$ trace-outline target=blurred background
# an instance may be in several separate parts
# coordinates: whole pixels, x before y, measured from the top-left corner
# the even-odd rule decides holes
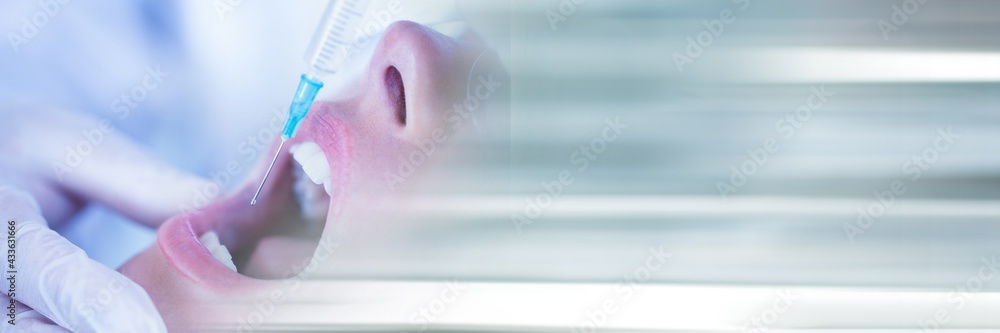
[[[985,329],[1000,327],[1000,284],[993,279],[1000,234],[1000,1],[807,1],[775,0],[677,1],[543,0],[459,2],[467,12],[479,13],[510,74],[510,141],[490,143],[510,152],[506,175],[500,186],[480,186],[469,178],[444,179],[439,196],[426,198],[412,224],[386,233],[382,240],[341,248],[316,283],[396,281],[434,290],[434,282],[460,281],[478,292],[517,295],[507,304],[488,297],[459,302],[436,322],[444,330],[586,330],[586,323],[609,331],[748,330],[743,324],[766,313],[778,290],[796,290],[806,300],[768,324],[775,328],[874,328],[912,330],[942,327]],[[274,108],[284,108],[301,66],[298,61],[326,1],[300,1],[293,4],[244,1],[222,17],[210,6],[195,2],[125,2],[92,6],[74,2],[16,57],[35,58],[27,62],[8,62],[2,69],[29,77],[33,66],[80,66],[88,50],[119,44],[99,45],[111,31],[153,51],[90,54],[106,71],[59,79],[64,82],[110,73],[122,77],[103,86],[90,84],[94,114],[107,116],[107,102],[138,79],[146,66],[163,63],[179,82],[202,82],[205,90],[170,84],[118,125],[176,165],[207,177],[239,155],[237,148],[270,119]],[[151,28],[132,34],[86,17],[116,8],[141,9]],[[343,329],[338,319],[323,320],[322,303],[276,319],[286,329]],[[136,251],[151,243],[152,233],[121,222],[118,231],[99,230],[100,236],[136,239]],[[599,324],[587,314],[608,298],[622,302],[622,312]],[[415,18],[456,4],[403,0],[405,10]],[[135,252],[94,248],[89,253],[114,267]],[[630,306],[618,297],[622,283],[645,286]],[[81,222],[66,230],[79,243],[97,236]],[[213,141],[213,148],[196,157],[182,154],[183,146]],[[78,46],[46,35],[92,33]],[[8,82],[7,94],[24,100],[28,94]],[[145,111],[145,107],[177,110],[171,117]],[[101,207],[91,207],[89,216],[115,217]],[[375,323],[381,319],[371,311],[353,310]],[[951,319],[927,324],[944,308]],[[188,121],[208,109],[217,111],[198,122]],[[671,254],[661,266],[649,266],[659,260],[661,251]],[[29,2],[13,21],[37,8]],[[562,172],[572,176],[553,193]]]
[[[544,13],[558,10],[559,1],[515,2],[512,19],[513,125],[512,188],[527,197],[541,191],[540,182],[554,180],[559,170],[573,169],[578,179],[565,193],[567,201],[580,200],[578,215],[567,207],[565,216],[543,216],[522,235],[539,242],[558,242],[578,260],[558,260],[563,272],[609,260],[606,269],[565,274],[557,278],[588,280],[614,277],[634,261],[618,260],[637,247],[663,244],[677,253],[670,267],[653,278],[661,281],[727,283],[772,283],[936,288],[951,288],[976,268],[982,256],[997,252],[1000,175],[998,80],[1000,76],[1000,3],[993,1],[925,2],[886,39],[877,22],[892,22],[893,9],[903,1],[751,1],[744,11],[737,1],[588,1],[553,26]],[[570,154],[599,137],[609,117],[630,125],[583,173],[576,170]],[[896,179],[908,189],[852,243],[843,225],[856,224],[859,216]],[[703,22],[715,20],[728,10],[735,19],[695,57],[689,56],[690,40],[709,30]],[[813,94],[818,87],[833,95],[809,112],[797,112]],[[947,152],[933,147],[941,129],[961,135]],[[771,138],[777,147],[762,164],[746,152],[761,150]],[[913,156],[935,160],[915,179]],[[720,191],[720,183],[733,185],[733,168],[746,176],[745,184]],[[675,55],[691,58],[679,71]],[[497,238],[484,232],[482,242]]]
[[[456,277],[461,280],[544,282],[553,285],[620,282],[644,264],[651,248],[662,248],[675,255],[648,279],[655,284],[757,287],[786,286],[870,291],[874,300],[847,295],[815,301],[811,315],[800,313],[778,319],[793,327],[870,327],[916,329],[940,307],[952,309],[956,292],[966,296],[968,280],[1000,251],[1000,130],[1000,52],[1000,1],[927,1],[910,14],[901,1],[588,1],[574,5],[564,1],[516,1],[511,4],[510,68],[512,80],[511,199],[487,193],[454,201],[464,215],[447,224],[439,217],[393,242],[395,250],[348,254],[351,269],[333,275],[357,278],[400,274],[434,281]],[[572,172],[576,180],[536,219],[519,230],[510,218],[511,210],[520,213],[564,170]],[[629,126],[583,171],[578,169],[581,148],[601,139],[608,118]],[[761,311],[759,305],[737,306],[748,299],[725,292],[709,301],[708,293],[675,301],[697,309],[699,301],[734,305],[737,325]],[[990,314],[1000,310],[995,300],[977,311],[970,309],[950,327],[987,328],[1000,325]],[[716,35],[698,40],[727,10],[735,17]],[[888,206],[875,195],[890,191],[895,180],[907,189]],[[885,291],[931,293],[925,301],[876,293]],[[750,154],[769,147],[767,139],[775,144],[763,163]],[[944,150],[941,131],[956,133],[954,144]],[[987,279],[979,291],[997,292],[1000,283]],[[892,21],[896,7],[907,16],[905,24]],[[681,322],[684,314],[649,314]],[[817,89],[831,95],[825,100],[818,102]]]

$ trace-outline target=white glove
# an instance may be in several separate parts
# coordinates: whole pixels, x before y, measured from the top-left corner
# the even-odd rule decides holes
[[[14,275],[14,282],[8,280],[3,284],[5,292],[1,298],[6,308],[4,322],[0,327],[2,332],[117,332],[166,332],[166,328],[152,301],[142,288],[121,274],[91,259],[79,248],[49,229],[36,201],[29,194],[4,185],[0,190],[0,215],[8,235],[6,246],[8,256],[5,265],[5,280]],[[15,246],[15,252],[10,252],[11,232]],[[17,301],[10,310],[11,299],[10,295]],[[13,311],[14,325],[10,325],[11,311]],[[11,260],[16,273],[11,274]]]
[[[14,261],[16,282],[13,295],[16,321],[14,326],[7,324],[8,315],[0,323],[0,332],[66,332],[166,332],[165,325],[149,296],[142,288],[121,274],[87,257],[86,253],[49,228],[64,225],[87,203],[98,202],[133,220],[154,228],[176,213],[182,204],[190,204],[196,189],[204,188],[206,181],[177,170],[153,157],[140,146],[116,132],[94,133],[102,125],[96,120],[76,113],[53,110],[35,110],[5,113],[0,110],[0,178],[0,222],[8,233],[8,220],[16,223]],[[65,163],[67,147],[76,147],[86,135],[98,135],[99,141],[85,160],[67,173],[61,174],[52,168],[55,163]],[[5,315],[9,314],[9,262],[4,262],[4,282],[0,282],[2,307]]]

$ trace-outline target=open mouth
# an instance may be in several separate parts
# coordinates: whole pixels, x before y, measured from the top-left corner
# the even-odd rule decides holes
[[[194,212],[185,213],[168,220],[159,230],[157,243],[168,262],[184,275],[197,282],[224,285],[257,279],[277,279],[290,277],[298,273],[316,249],[326,224],[336,218],[346,174],[344,147],[346,138],[341,131],[330,131],[328,126],[325,132],[339,132],[313,136],[303,133],[286,143],[286,148],[278,156],[271,174],[263,189],[256,205],[249,205],[255,188],[251,181],[234,193]],[[257,180],[264,173],[262,168],[254,172]],[[274,154],[275,144],[268,154]]]

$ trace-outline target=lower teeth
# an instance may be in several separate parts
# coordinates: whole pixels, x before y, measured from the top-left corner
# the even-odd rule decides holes
[[[203,234],[199,239],[201,243],[212,255],[215,258],[236,273],[237,269],[232,259],[232,257],[225,245],[222,245],[217,235],[214,231],[210,231]]]

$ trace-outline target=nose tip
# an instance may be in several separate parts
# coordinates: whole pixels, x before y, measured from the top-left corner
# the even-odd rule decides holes
[[[390,25],[386,30],[382,41],[383,43],[388,42],[392,44],[395,44],[409,40],[417,39],[418,40],[429,36],[432,31],[428,28],[412,21],[397,21]]]

